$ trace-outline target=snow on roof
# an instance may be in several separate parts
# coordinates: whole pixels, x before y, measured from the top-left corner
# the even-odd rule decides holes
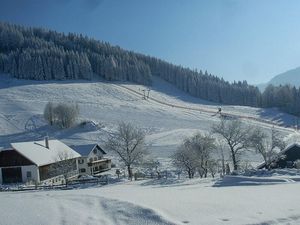
[[[287,147],[278,154],[283,154],[290,150],[292,147],[296,146],[300,148],[300,143],[295,142],[295,143],[290,144],[287,146],[285,146]]]
[[[58,155],[63,152],[66,152],[70,158],[76,158],[81,156],[75,151],[69,147],[65,144],[58,140],[49,140],[49,148],[45,148],[45,141],[29,142],[27,142],[11,143],[11,146],[22,155],[30,160],[38,166],[41,166],[53,163],[57,161],[58,159]]]
[[[288,151],[295,146],[299,147],[300,149],[300,143],[296,142],[294,143],[292,143],[286,146],[285,149],[284,149],[277,154],[279,156],[284,154]],[[265,162],[263,162],[257,166],[257,168],[261,168],[265,166]]]
[[[98,146],[100,150],[103,154],[106,154],[98,144],[88,144],[84,145],[78,145],[74,146],[76,145],[71,146],[69,146],[82,156],[88,156],[91,151],[96,147]]]

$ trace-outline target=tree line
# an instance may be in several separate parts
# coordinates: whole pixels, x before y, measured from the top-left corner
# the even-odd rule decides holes
[[[101,77],[107,80],[132,81],[140,84],[151,85],[152,81],[152,76],[157,76],[172,84],[181,90],[202,99],[224,104],[242,105],[260,107],[278,107],[285,111],[300,116],[300,89],[289,86],[282,86],[278,87],[268,86],[262,94],[257,87],[250,85],[245,81],[240,81],[231,83],[211,74],[206,71],[199,71],[172,64],[157,58],[140,54],[130,51],[125,50],[117,46],[112,46],[108,43],[95,40],[79,34],[70,33],[66,34],[41,28],[37,28],[27,27],[0,22],[0,72],[9,73],[17,78],[39,80],[91,79]]]

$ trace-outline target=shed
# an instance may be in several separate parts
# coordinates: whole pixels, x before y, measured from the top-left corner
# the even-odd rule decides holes
[[[279,168],[291,168],[295,167],[295,162],[298,160],[300,160],[300,144],[298,143],[293,143],[277,154],[272,161],[270,165],[271,170],[272,169]],[[264,163],[262,163],[256,168],[261,169],[265,168],[268,166]]]

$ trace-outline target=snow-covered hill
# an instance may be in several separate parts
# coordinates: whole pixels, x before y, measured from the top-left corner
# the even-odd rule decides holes
[[[296,68],[277,75],[268,82],[269,83],[261,84],[260,83],[259,88],[263,90],[267,85],[271,84],[275,86],[283,85],[288,84],[293,86],[300,87],[300,67],[298,67]]]
[[[129,83],[107,82],[102,80],[92,81],[49,81],[45,82],[13,79],[6,75],[0,75],[0,146],[6,146],[11,142],[40,139],[47,134],[51,137],[61,139],[68,144],[80,143],[101,142],[105,139],[107,132],[111,132],[119,121],[132,122],[143,128],[147,133],[147,140],[152,154],[158,157],[168,157],[184,138],[198,131],[209,132],[212,124],[219,121],[219,117],[214,115],[218,109],[219,105],[192,97],[182,92],[160,79],[156,78],[152,87],[150,87],[149,98],[143,99],[144,89],[147,95],[149,87]],[[247,123],[267,128],[275,126],[285,135],[292,133],[293,128],[285,128],[293,125],[295,117],[280,112],[275,109],[263,109],[250,107],[232,106],[221,106],[223,113],[235,117],[240,117]],[[57,102],[70,102],[77,103],[80,108],[80,120],[85,121],[93,121],[87,125],[65,130],[50,128],[46,124],[42,117],[44,107],[48,101]]]

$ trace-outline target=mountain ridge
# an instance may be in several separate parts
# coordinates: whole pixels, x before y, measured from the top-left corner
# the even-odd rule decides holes
[[[273,86],[285,85],[287,84],[293,86],[300,87],[300,67],[296,67],[296,68],[288,70],[273,77],[269,82],[261,84],[257,84],[260,89],[260,90],[264,90],[269,84],[275,85]]]

